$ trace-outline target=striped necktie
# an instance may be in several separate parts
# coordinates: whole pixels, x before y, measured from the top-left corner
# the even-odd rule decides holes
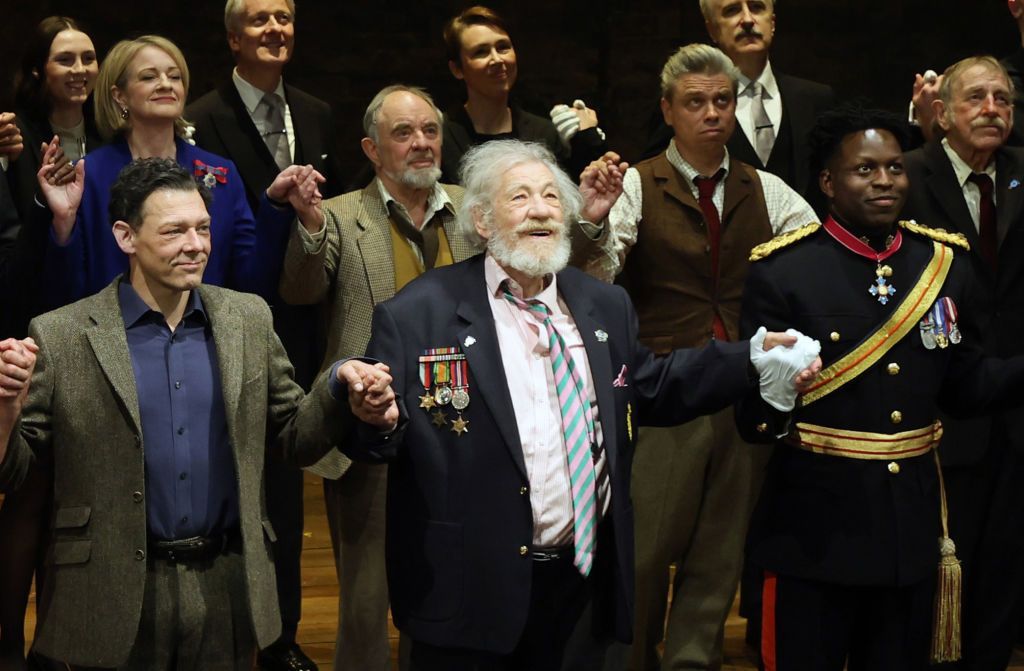
[[[550,309],[542,302],[535,300],[525,301],[515,296],[506,288],[503,296],[519,308],[541,317],[548,336],[549,354],[562,420],[562,430],[568,459],[574,519],[574,565],[584,577],[588,576],[592,568],[596,550],[597,508],[595,458],[596,438],[594,417],[582,378],[566,347],[565,341],[552,322]]]

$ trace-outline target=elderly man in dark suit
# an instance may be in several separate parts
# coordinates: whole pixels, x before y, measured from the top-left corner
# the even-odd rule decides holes
[[[335,153],[332,111],[327,103],[283,82],[283,69],[293,56],[296,9],[293,0],[228,0],[224,9],[228,43],[237,63],[229,81],[190,104],[185,115],[195,126],[195,140],[199,146],[235,161],[254,212],[260,196],[282,169],[293,164],[310,164],[327,179],[321,188],[325,198],[340,193],[340,173]],[[283,626],[282,641],[260,655],[260,666],[273,671],[311,671],[317,667],[294,641],[301,614],[301,586],[300,563],[303,527],[302,472],[277,465],[268,479],[269,513],[280,533],[274,548]],[[275,327],[296,370],[296,379],[305,389],[315,379],[323,352],[322,338],[318,336],[316,307],[288,305],[276,300],[273,308]],[[278,268],[268,268],[267,273],[277,273]]]
[[[569,226],[583,207],[580,193],[543,146],[510,140],[479,145],[464,157],[465,192],[459,221],[486,246],[486,254],[424,274],[392,299],[376,306],[368,355],[390,365],[401,421],[360,427],[359,439],[341,446],[354,458],[388,461],[387,564],[395,624],[412,639],[411,662],[413,670],[559,669],[568,637],[586,610],[593,612],[593,633],[628,640],[632,631],[633,517],[629,493],[630,471],[637,426],[645,423],[672,424],[724,407],[758,384],[753,370],[761,370],[762,392],[795,399],[794,378],[810,378],[807,339],[760,333],[768,352],[752,342],[713,343],[700,350],[677,350],[659,358],[637,342],[637,319],[626,292],[566,266],[570,253]],[[591,193],[582,218],[609,203]]]
[[[971,245],[969,262],[978,287],[972,307],[979,313],[986,354],[1003,357],[1023,353],[1024,311],[1024,149],[1005,146],[1013,126],[1013,87],[1003,66],[992,57],[976,57],[956,62],[943,75],[933,111],[945,135],[905,155],[906,170],[912,186],[902,215],[924,225],[964,235]],[[951,534],[957,541],[966,572],[965,669],[1005,669],[1020,619],[1024,569],[1019,560],[1019,539],[1024,531],[1024,499],[1019,488],[1024,479],[1024,412],[1020,408],[969,421],[944,418],[945,432],[940,451],[949,492]]]
[[[314,462],[342,438],[350,422],[347,408],[337,402],[343,379],[364,380],[385,399],[388,375],[356,361],[321,377],[308,397],[292,379],[290,363],[272,329],[269,310],[259,297],[200,284],[210,249],[209,192],[173,161],[147,158],[127,166],[112,190],[113,235],[130,260],[130,272],[94,296],[33,320],[29,339],[0,341],[0,491],[18,487],[33,461],[47,462],[55,475],[53,531],[48,552],[53,567],[38,601],[41,623],[34,648],[61,666],[142,669],[183,667],[251,669],[255,649],[271,644],[281,632],[270,546],[276,537],[263,496],[264,460],[268,445],[299,464]]]

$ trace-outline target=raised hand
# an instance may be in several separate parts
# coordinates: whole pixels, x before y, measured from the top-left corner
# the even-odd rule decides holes
[[[386,431],[392,430],[397,425],[399,414],[394,392],[391,387],[392,378],[389,373],[389,367],[382,363],[370,364],[354,359],[345,362],[337,371],[337,380],[348,387],[349,402],[352,412],[359,420]]]
[[[38,347],[31,338],[20,340],[10,338],[0,342],[0,460],[2,460],[10,434],[27,398],[31,377],[35,366]]]
[[[933,70],[928,70],[924,74],[916,73],[912,93],[912,102],[915,117],[926,140],[931,140],[934,135],[936,119],[935,101],[939,99],[939,89],[943,79],[943,75],[937,75]]]
[[[621,194],[623,187],[623,179],[629,163],[621,162],[618,153],[610,151],[605,153],[602,157],[591,162],[581,174],[580,179],[580,191],[584,198],[583,218],[594,223],[600,222],[606,218],[610,210]]]
[[[0,156],[6,157],[9,161],[13,161],[17,159],[23,150],[23,138],[19,128],[15,122],[16,118],[16,114],[9,112],[0,113]]]
[[[42,159],[40,168],[36,175],[40,191],[53,215],[54,236],[58,244],[65,244],[72,233],[84,190],[85,176],[85,160],[79,160],[72,170],[64,155],[59,139],[56,134],[50,142],[41,144]],[[67,179],[64,171],[70,171],[71,179]]]
[[[322,225],[323,217],[321,204],[323,199],[318,186],[326,181],[325,177],[310,165],[292,165],[282,170],[267,190],[268,197],[275,202],[288,202],[295,210],[300,222],[311,232],[317,232]]]

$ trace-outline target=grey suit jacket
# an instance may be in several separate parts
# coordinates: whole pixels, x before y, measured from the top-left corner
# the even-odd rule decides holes
[[[370,336],[374,305],[392,298],[396,292],[390,215],[381,197],[377,181],[373,180],[364,189],[326,200],[323,207],[327,234],[318,249],[307,252],[300,231],[295,227],[288,245],[280,285],[281,296],[288,303],[299,305],[324,303],[328,311],[327,343],[323,368],[340,359],[364,355]],[[455,263],[479,252],[474,243],[456,226],[455,213],[462,201],[463,188],[455,185],[441,185],[453,203],[440,214]],[[335,451],[328,454],[323,463],[309,470],[317,474],[334,479],[344,474],[350,464],[346,457]]]
[[[34,459],[49,461],[55,474],[53,532],[48,550],[49,576],[38,604],[42,623],[34,646],[41,654],[76,665],[114,668],[126,662],[138,630],[146,576],[147,531],[143,439],[133,371],[117,295],[119,278],[98,294],[32,320],[29,332],[41,348],[28,399],[0,467],[0,492],[18,487]],[[266,447],[281,450],[286,458],[301,464],[314,462],[339,441],[350,425],[352,415],[328,393],[324,375],[307,397],[292,379],[291,366],[273,330],[270,312],[261,298],[203,284],[199,291],[211,322],[218,357],[230,441],[235,460],[249,605],[257,644],[264,648],[279,636],[280,621],[270,547],[276,536],[267,518],[263,487]]]

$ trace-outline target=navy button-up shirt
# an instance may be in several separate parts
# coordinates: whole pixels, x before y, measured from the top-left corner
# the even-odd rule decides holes
[[[146,503],[149,534],[159,540],[213,535],[239,525],[237,482],[233,455],[229,441],[218,360],[211,327],[198,292],[192,291],[182,320],[172,333],[162,314],[149,308],[126,279],[119,284],[119,298],[136,384],[142,428],[146,486]]]

